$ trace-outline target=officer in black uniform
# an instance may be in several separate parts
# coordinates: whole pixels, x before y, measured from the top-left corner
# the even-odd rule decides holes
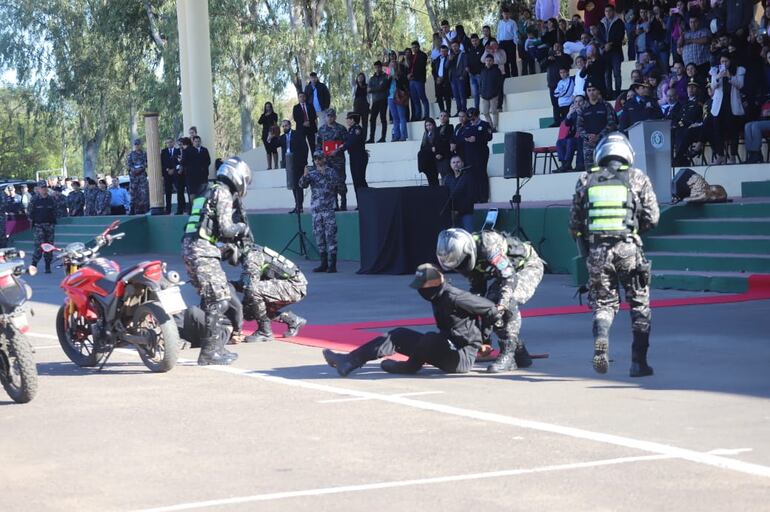
[[[674,165],[681,166],[689,166],[691,163],[687,156],[690,146],[703,138],[703,105],[700,99],[700,84],[693,78],[687,85],[688,100],[684,105],[680,118],[673,128],[674,132]]]
[[[363,129],[360,124],[360,115],[354,112],[349,112],[346,119],[348,127],[348,132],[343,145],[334,152],[348,151],[352,177],[357,200],[357,204],[359,204],[357,193],[358,189],[368,187],[366,180],[366,170],[368,163],[369,155],[365,148],[365,137]]]
[[[423,298],[431,303],[438,332],[421,333],[410,329],[398,328],[372,340],[348,354],[340,354],[326,349],[322,352],[328,364],[336,369],[340,376],[344,377],[369,361],[399,353],[410,357],[404,362],[387,359],[381,362],[382,369],[390,373],[413,374],[420,370],[424,364],[430,364],[448,373],[466,373],[471,370],[482,341],[482,335],[477,320],[480,316],[484,325],[492,325],[499,320],[502,314],[492,301],[448,284],[440,270],[432,264],[419,265],[411,285]]]
[[[656,99],[650,97],[650,89],[647,83],[634,83],[631,87],[636,93],[634,98],[627,100],[619,116],[619,130],[623,131],[627,131],[630,127],[638,122],[654,119],[661,119],[663,115]]]
[[[34,195],[29,205],[29,216],[32,224],[33,236],[33,244],[35,248],[32,258],[32,267],[37,268],[37,264],[43,254],[41,244],[46,243],[53,244],[55,235],[56,213],[57,209],[55,200],[49,193],[48,186],[45,180],[38,183],[38,193]],[[45,273],[51,273],[51,263],[53,255],[51,252],[44,253],[45,265]]]

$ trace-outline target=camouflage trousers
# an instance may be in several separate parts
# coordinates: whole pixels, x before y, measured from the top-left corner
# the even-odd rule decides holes
[[[649,263],[644,256],[642,248],[632,241],[617,241],[613,243],[600,243],[590,248],[587,263],[589,278],[589,303],[593,310],[594,318],[594,337],[608,337],[609,329],[620,305],[619,286],[625,290],[626,300],[629,304],[633,332],[649,333],[651,321],[651,310],[649,304]]]
[[[502,326],[495,326],[494,331],[499,339],[514,340],[518,337],[521,327],[522,319],[519,306],[529,301],[534,294],[543,277],[544,267],[541,259],[534,254],[517,273],[516,285],[513,291],[511,298],[506,306],[508,312],[504,317]],[[498,304],[505,285],[501,285],[496,281],[491,285],[486,298]]]
[[[146,175],[143,174],[139,176],[130,176],[129,190],[131,205],[131,213],[137,215],[146,214],[149,210],[149,183]]]
[[[594,153],[597,142],[590,142],[585,135],[582,140],[583,147],[584,167],[585,170],[588,171],[594,166]]]
[[[44,243],[54,244],[55,228],[54,224],[43,223],[33,225],[33,245],[35,249],[32,258],[32,265],[36,266],[38,262],[43,256],[47,264],[51,263],[53,257],[53,253],[43,253],[41,246]]]
[[[312,215],[313,231],[317,246],[318,251],[322,253],[327,253],[336,254],[337,250],[337,225],[334,211],[329,211],[323,210],[321,211],[314,211]]]
[[[229,283],[221,265],[221,260],[206,253],[199,245],[203,241],[192,238],[184,238],[182,257],[188,276],[190,284],[196,289],[204,305],[222,301],[229,301],[231,296]]]
[[[330,162],[330,166],[334,168],[337,172],[340,177],[341,184],[337,192],[338,198],[337,202],[342,205],[346,207],[347,203],[346,196],[348,191],[346,183],[347,178],[346,173],[345,159],[343,154],[342,159],[332,159]]]
[[[243,306],[244,318],[248,320],[257,320],[267,318],[286,322],[282,317],[284,313],[279,313],[281,309],[291,304],[297,303],[305,297],[307,292],[307,280],[303,274],[299,273],[296,277],[289,279],[272,279],[259,281],[244,287],[244,295]]]

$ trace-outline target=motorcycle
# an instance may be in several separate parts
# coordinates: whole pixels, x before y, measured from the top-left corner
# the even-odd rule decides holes
[[[35,397],[38,385],[36,365],[33,356],[33,349],[25,334],[29,329],[25,304],[32,297],[32,290],[20,276],[24,274],[24,252],[11,248],[2,248],[0,252],[0,381],[10,397],[17,403],[27,403]]]
[[[166,269],[165,263],[158,261],[145,261],[121,270],[117,262],[98,256],[101,249],[124,237],[124,233],[110,234],[120,225],[117,219],[98,235],[92,248],[80,242],[69,243],[63,250],[50,244],[40,245],[44,252],[58,252],[57,259],[66,274],[60,285],[64,290],[66,298],[57,315],[56,325],[59,342],[68,358],[78,366],[103,368],[116,347],[134,346],[145,365],[153,372],[167,372],[176,365],[180,349],[180,339],[173,315],[187,309],[179,289],[180,281],[178,273]]]

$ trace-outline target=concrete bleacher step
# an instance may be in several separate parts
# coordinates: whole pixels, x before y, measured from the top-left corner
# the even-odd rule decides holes
[[[770,197],[770,181],[750,181],[741,183],[741,196],[745,198],[748,197]]]
[[[770,218],[770,201],[753,200],[750,202],[718,203],[695,205],[688,205],[688,208],[693,208],[697,210],[698,215],[704,218],[731,218],[735,219],[746,218],[761,218],[765,217]]]
[[[695,291],[707,291],[725,293],[745,293],[748,289],[748,279],[750,274],[739,272],[718,272],[675,270],[652,270],[652,287],[659,289],[673,289]]]
[[[676,252],[651,251],[646,253],[647,257],[652,261],[654,268],[661,270],[715,271],[761,273],[770,273],[770,256],[766,253],[693,252],[692,253]]]
[[[664,235],[660,236],[650,236],[645,239],[645,250],[650,251],[690,253],[701,252],[705,253],[709,252],[742,253],[740,254],[753,253],[760,254],[765,253],[770,254],[770,236],[766,235]]]
[[[770,235],[770,218],[766,217],[724,218],[715,218],[709,218],[681,219],[675,222],[675,233],[683,235],[707,234],[716,235],[724,234],[741,235]]]

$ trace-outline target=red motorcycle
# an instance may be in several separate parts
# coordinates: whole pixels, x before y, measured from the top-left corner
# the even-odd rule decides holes
[[[99,256],[99,250],[124,237],[124,233],[110,234],[120,225],[117,219],[106,228],[91,248],[80,242],[72,243],[61,249],[47,243],[41,245],[44,252],[59,252],[57,259],[65,270],[66,276],[61,283],[66,295],[65,302],[58,311],[56,328],[59,341],[65,353],[72,362],[82,367],[104,366],[116,347],[134,346],[145,364],[152,372],[165,372],[171,370],[177,362],[180,346],[178,331],[172,315],[187,309],[179,289],[180,280],[177,272],[166,272],[165,263],[158,261],[145,261],[121,270],[116,262]]]

